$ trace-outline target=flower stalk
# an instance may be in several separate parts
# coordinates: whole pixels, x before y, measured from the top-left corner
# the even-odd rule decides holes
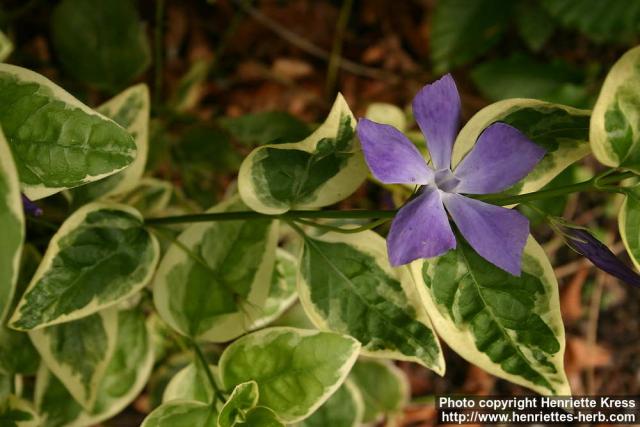
[[[254,220],[275,219],[290,220],[301,219],[305,220],[314,219],[386,219],[393,218],[398,210],[391,210],[336,210],[300,211],[294,210],[278,215],[270,215],[252,211],[245,211],[210,213],[148,218],[144,220],[147,225],[151,226],[188,223],[242,220]],[[476,196],[480,200],[499,206],[504,206],[551,198],[578,192],[596,192],[603,191],[602,185],[612,185],[636,175],[632,172],[614,172],[599,180],[595,177],[583,182],[557,188],[510,196],[500,195],[501,194]]]

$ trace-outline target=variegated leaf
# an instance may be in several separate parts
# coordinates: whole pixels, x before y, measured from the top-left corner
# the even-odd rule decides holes
[[[296,427],[323,427],[327,426],[336,427],[358,427],[362,425],[365,406],[361,392],[351,380],[347,379],[337,391],[319,408],[309,417],[297,424]],[[376,384],[376,388],[380,387]]]
[[[107,203],[92,203],[78,210],[68,218],[51,240],[43,260],[13,315],[10,321],[11,327],[21,330],[31,330],[80,318],[121,302],[137,292],[150,281],[159,258],[159,246],[156,238],[144,228],[142,217],[135,209],[122,205]]]
[[[609,72],[602,87],[592,113],[590,125],[590,140],[593,153],[600,162],[608,166],[615,167],[620,166],[640,173],[640,95],[638,91],[640,87],[640,47],[636,47],[624,54],[614,65]]]
[[[182,369],[171,378],[164,391],[162,401],[164,403],[174,400],[184,400],[197,401],[210,404],[214,396],[214,392],[208,379],[207,374],[204,370],[204,365],[197,363],[191,363]],[[215,380],[219,381],[218,371],[217,367],[210,364],[208,368],[213,375]]]
[[[182,400],[174,400],[163,404],[146,417],[140,427],[217,427],[217,418],[218,414],[216,408],[212,405],[196,401]]]
[[[590,153],[589,140],[589,111],[532,99],[509,99],[491,104],[474,115],[461,130],[454,145],[452,161],[452,165],[457,165],[473,146],[481,133],[491,124],[497,122],[504,122],[518,129],[532,141],[547,150],[545,156],[529,174],[513,186],[505,191],[508,194],[521,194],[539,190],[567,167]]]
[[[11,148],[25,195],[34,201],[65,189],[79,186],[111,175],[130,165],[136,157],[136,147],[132,137],[121,127],[113,121],[91,109],[45,77],[27,69],[7,64],[0,64],[0,96],[4,102],[0,106],[0,122]]]
[[[353,338],[333,333],[289,328],[268,328],[242,337],[226,348],[220,359],[219,365],[220,375],[225,389],[231,389],[240,384],[254,380],[258,385],[260,395],[258,404],[273,410],[281,421],[289,424],[305,419],[324,403],[342,384],[356,359],[361,345]]]
[[[362,343],[363,353],[373,356],[418,362],[440,374],[444,374],[445,366],[441,349],[428,317],[415,291],[413,280],[406,267],[394,269],[389,265],[385,240],[373,231],[367,231],[355,234],[327,233],[318,238],[306,236],[298,278],[298,291],[305,311],[318,328],[351,335]]]
[[[20,259],[25,236],[25,230],[24,217],[18,176],[11,152],[2,132],[0,130],[0,227],[2,234],[0,241],[0,323],[3,323],[12,302],[19,271]]]
[[[96,401],[99,385],[107,370],[108,365],[115,350],[118,334],[118,314],[116,309],[111,308],[81,319],[29,332],[31,339],[41,356],[46,367],[57,376],[77,402],[88,411],[92,411]]]
[[[268,296],[261,310],[260,318],[255,319],[250,328],[252,330],[258,329],[267,325],[276,319],[294,304],[297,298],[296,279],[298,268],[298,264],[296,258],[283,249],[277,248],[276,253],[276,259],[274,267]]]
[[[344,199],[353,193],[366,178],[367,169],[361,149],[354,135],[355,119],[342,95],[338,95],[329,115],[323,124],[308,137],[298,143],[270,144],[256,148],[244,160],[239,171],[238,184],[240,195],[248,207],[256,211],[268,214],[280,214],[292,209],[313,209],[333,204]]]
[[[72,190],[72,195],[75,205],[81,205],[102,198],[126,193],[136,188],[144,172],[147,160],[150,105],[149,91],[146,84],[139,84],[124,91],[95,109],[98,112],[111,119],[124,128],[134,139],[137,155],[134,161],[125,169],[120,172],[103,179],[95,181]]]
[[[4,427],[39,427],[41,424],[38,416],[32,407],[31,404],[13,395],[9,395],[0,401],[0,424]]]
[[[569,395],[570,391],[563,365],[564,342],[564,330],[559,307],[558,286],[551,266],[542,248],[530,237],[524,249],[521,277],[512,276],[482,258],[464,242],[459,242],[457,248],[440,257],[412,263],[412,271],[430,317],[438,334],[450,347],[464,358],[488,372],[546,395]]]
[[[162,319],[179,332],[190,337],[213,342],[223,342],[231,340],[248,331],[253,321],[261,317],[261,309],[268,295],[274,263],[277,240],[277,222],[270,220],[254,220],[250,221],[226,221],[196,224],[189,227],[178,237],[178,243],[171,246],[160,263],[155,279],[153,288],[155,305]],[[248,208],[236,196],[207,211],[220,212],[243,211]]]
[[[364,406],[363,423],[379,423],[384,417],[391,419],[400,415],[409,401],[410,393],[410,387],[406,375],[392,363],[388,361],[364,358],[360,358],[354,366],[349,376],[362,395]]]
[[[219,427],[233,427],[242,422],[245,418],[245,413],[257,406],[259,398],[259,392],[257,383],[254,380],[236,385],[232,392],[220,411],[217,423]]]
[[[138,396],[146,384],[151,372],[154,362],[152,341],[144,315],[140,309],[118,311],[118,336],[113,354],[98,388],[96,402],[92,411],[86,411],[76,402],[61,382],[43,365],[39,371],[36,381],[36,401],[37,407],[43,418],[43,427],[84,427],[97,424],[121,412]]]

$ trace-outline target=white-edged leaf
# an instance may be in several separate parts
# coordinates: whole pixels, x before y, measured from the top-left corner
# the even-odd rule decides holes
[[[590,126],[590,135],[591,148],[597,160],[608,166],[615,167],[622,166],[640,173],[640,47],[636,47],[625,53],[614,65],[609,72],[603,84],[598,98],[592,112]]]
[[[163,404],[146,417],[140,427],[216,427],[217,411],[213,405],[203,403],[198,401],[180,400],[174,400]]]
[[[30,403],[13,395],[9,395],[0,401],[0,424],[4,427],[40,427],[41,425],[38,415],[35,411]]]
[[[34,345],[40,354],[45,365],[65,386],[74,399],[84,408],[91,412],[96,401],[99,385],[107,370],[108,365],[115,350],[118,336],[118,314],[116,309],[111,308],[81,319],[29,332],[30,337]]]
[[[356,122],[344,98],[339,94],[325,122],[309,136],[300,142],[264,145],[253,150],[244,160],[239,171],[238,184],[240,195],[247,206],[256,211],[267,214],[280,214],[292,209],[313,209],[337,203],[352,194],[366,178],[368,172],[361,149],[355,135]]]
[[[149,149],[148,141],[150,106],[149,90],[146,84],[139,84],[129,88],[103,104],[96,108],[98,112],[111,119],[124,128],[134,139],[137,155],[134,161],[126,168],[120,172],[103,179],[95,181],[72,190],[74,204],[79,205],[102,198],[126,193],[136,188],[144,173]]]
[[[10,39],[4,32],[0,31],[0,62],[5,61],[13,51],[14,47],[13,43]]]
[[[440,346],[427,315],[420,303],[413,280],[406,267],[394,269],[389,264],[385,240],[373,231],[365,231],[357,234],[347,234],[331,232],[318,237],[306,236],[298,277],[298,292],[305,311],[318,328],[351,335],[361,343],[363,353],[368,355],[417,362],[442,375],[446,369]]]
[[[364,406],[363,423],[379,423],[383,417],[391,418],[401,414],[404,408],[409,403],[410,393],[410,387],[406,375],[391,362],[382,360],[361,358],[356,362],[348,378],[355,384],[362,395]]]
[[[274,265],[277,240],[277,221],[266,219],[245,221],[223,221],[191,225],[178,238],[178,244],[172,244],[161,261],[153,285],[154,303],[162,319],[183,335],[202,340],[214,342],[225,342],[237,337],[248,331],[252,323],[261,316],[262,307],[268,295]],[[236,196],[213,207],[208,212],[244,211],[248,209]]]
[[[4,101],[0,107],[0,123],[11,148],[25,195],[32,200],[40,199],[65,189],[79,186],[111,175],[130,165],[136,157],[136,147],[132,137],[121,127],[113,121],[91,109],[45,77],[27,69],[2,63],[0,67],[0,97]]]
[[[518,129],[532,141],[547,150],[545,156],[527,176],[506,191],[510,194],[520,194],[536,191],[548,183],[568,166],[584,157],[590,152],[589,142],[589,111],[532,99],[509,99],[491,104],[478,112],[468,121],[459,133],[453,148],[452,165],[457,165],[473,146],[481,133],[491,124],[497,122],[504,122]]]
[[[233,427],[239,424],[245,417],[245,413],[251,409],[257,406],[259,397],[258,385],[254,380],[236,385],[231,394],[221,409],[219,414],[217,423],[218,427]]]
[[[365,406],[361,392],[355,384],[351,380],[347,379],[337,391],[319,408],[309,417],[297,424],[296,427],[323,427],[327,426],[336,427],[358,427],[362,425]]]
[[[20,259],[25,236],[25,223],[18,176],[11,152],[3,133],[0,130],[0,227],[2,234],[0,241],[0,323],[3,323],[12,302],[20,267]]]
[[[640,193],[636,187],[628,191],[624,201],[619,211],[618,220],[619,232],[628,254],[635,267],[640,270]]]
[[[512,276],[482,258],[464,242],[458,241],[458,247],[437,258],[417,261],[411,264],[412,271],[428,313],[439,336],[455,351],[465,359],[492,374],[524,386],[544,395],[569,395],[571,391],[564,371],[563,360],[565,344],[564,329],[559,308],[558,285],[551,266],[543,250],[533,238],[529,237],[524,250],[521,277]]]
[[[169,205],[174,191],[174,187],[170,182],[150,177],[145,177],[138,182],[136,187],[126,194],[118,198],[119,202],[135,208],[145,217],[151,217],[159,215],[163,213]]]
[[[281,421],[288,423],[300,421],[309,416],[329,398],[344,381],[359,353],[360,345],[354,338],[334,333],[280,327],[264,329],[242,337],[226,348],[220,359],[219,366],[220,375],[225,389],[231,389],[239,384],[254,380],[258,385],[260,396],[258,404],[272,409]]]
[[[188,365],[175,374],[168,383],[164,391],[161,402],[165,403],[174,400],[182,400],[199,401],[205,403],[209,403],[213,400],[214,392],[203,366],[200,362],[195,362]],[[209,365],[209,369],[214,376],[214,380],[219,381],[218,368],[213,365]]]
[[[155,237],[144,228],[143,219],[135,209],[122,205],[110,203],[92,203],[81,208],[68,218],[51,240],[42,262],[21,300],[10,321],[10,327],[21,330],[31,330],[84,317],[104,308],[115,305],[136,293],[150,281],[159,258],[159,245]]]
[[[274,267],[268,296],[262,308],[260,317],[256,319],[250,327],[251,330],[259,329],[267,325],[279,317],[294,304],[297,298],[296,282],[296,278],[298,270],[298,263],[296,258],[288,252],[280,248],[276,248],[276,259]]]
[[[402,132],[407,131],[407,119],[403,110],[393,104],[385,103],[372,103],[367,108],[365,116],[368,119],[378,123],[390,125]]]
[[[150,376],[154,361],[151,337],[144,314],[138,309],[118,311],[118,336],[115,350],[98,388],[96,402],[91,412],[85,411],[72,397],[61,382],[43,365],[37,374],[35,397],[38,410],[42,415],[44,427],[84,427],[97,424],[121,412],[140,394]]]

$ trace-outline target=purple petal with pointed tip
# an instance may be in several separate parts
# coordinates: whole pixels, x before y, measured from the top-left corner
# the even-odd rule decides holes
[[[390,184],[410,184],[423,185],[428,183],[432,180],[433,172],[429,167],[421,153],[408,138],[392,126],[381,124],[363,118],[358,121],[356,130],[368,165],[374,176],[383,183]]]
[[[426,138],[427,144],[435,170],[450,168],[452,150],[454,142],[460,126],[461,106],[458,90],[451,75],[448,74],[431,84],[427,85],[418,92],[413,101],[413,113],[419,126]]]
[[[529,232],[529,221],[517,211],[489,204],[452,193],[444,193],[443,200],[445,205],[461,233],[478,254],[502,269],[516,276],[520,276],[522,254]]]
[[[530,140],[521,132],[517,129],[504,123],[494,123],[483,131],[472,149],[455,169],[454,174],[461,181],[455,189],[458,193],[481,194],[497,193],[510,187],[526,176],[537,164],[541,160],[545,153],[544,149]]]
[[[442,201],[439,190],[425,186],[423,193],[402,207],[394,218],[387,240],[388,253],[391,266],[403,265],[420,258],[429,258],[441,255],[447,251],[456,247],[455,237],[451,229]]]

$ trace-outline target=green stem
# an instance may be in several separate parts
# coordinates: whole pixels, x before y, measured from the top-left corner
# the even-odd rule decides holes
[[[224,403],[226,399],[224,395],[218,386],[212,373],[209,367],[208,361],[206,359],[200,347],[195,340],[192,340],[191,343],[195,354],[197,358],[202,365],[208,380],[214,392],[214,398],[212,404],[215,404],[217,399]]]
[[[185,223],[240,220],[279,219],[286,220],[309,219],[383,219],[393,218],[398,210],[330,210],[308,211],[293,210],[279,215],[271,215],[250,211],[210,213],[152,218],[145,219],[145,223],[150,226]],[[499,206],[511,205],[556,197],[572,193],[584,191],[602,191],[603,186],[611,185],[636,175],[632,172],[617,172],[604,176],[600,175],[584,182],[561,187],[518,195],[506,196],[497,194],[472,196],[475,198]]]

